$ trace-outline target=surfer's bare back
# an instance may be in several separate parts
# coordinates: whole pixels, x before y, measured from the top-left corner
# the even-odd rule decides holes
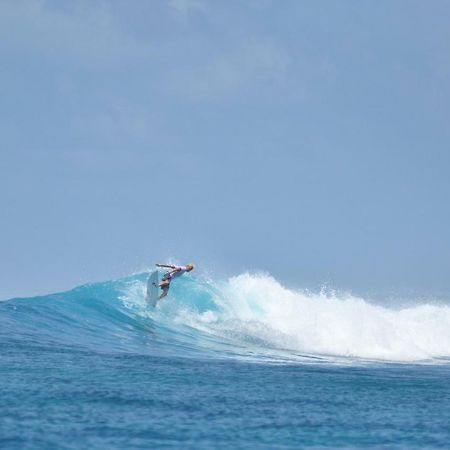
[[[184,274],[184,273],[192,271],[194,268],[194,264],[187,264],[184,266],[179,266],[163,264],[158,264],[157,262],[156,266],[170,269],[164,275],[159,284],[159,287],[161,287],[162,291],[161,295],[158,298],[159,300],[165,297],[168,293],[170,286],[171,281],[176,278]]]

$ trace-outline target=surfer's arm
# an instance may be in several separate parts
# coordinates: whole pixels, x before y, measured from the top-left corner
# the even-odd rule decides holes
[[[158,267],[163,267],[167,268],[174,269],[177,267],[173,265],[171,265],[156,263],[155,265]]]
[[[175,266],[171,266],[173,267],[172,270],[169,271],[169,275],[173,275],[175,273],[180,271],[181,269],[182,268]]]

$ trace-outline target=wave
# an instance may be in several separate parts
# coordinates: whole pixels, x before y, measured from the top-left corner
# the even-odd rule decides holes
[[[85,285],[66,292],[25,299],[13,299],[0,303],[0,340],[11,345],[37,345],[50,349],[78,348],[111,353],[117,352],[140,353],[163,356],[232,358],[274,362],[295,361],[349,361],[360,360],[428,362],[447,361],[450,357],[450,307],[444,304],[421,303],[398,310],[375,304],[356,296],[288,290],[269,275],[245,273],[221,282],[187,275],[173,282],[169,296],[154,309],[147,307],[145,300],[146,272],[117,280]]]

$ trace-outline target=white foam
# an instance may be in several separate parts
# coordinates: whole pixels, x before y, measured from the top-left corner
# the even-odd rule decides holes
[[[250,351],[279,350],[303,354],[396,361],[421,361],[439,358],[450,358],[450,307],[443,305],[423,304],[401,309],[393,309],[374,304],[354,296],[289,290],[280,285],[275,279],[267,275],[242,274],[222,283],[198,280],[179,287],[178,296],[174,291],[154,310],[149,310],[145,303],[145,283],[139,282],[130,285],[121,300],[140,315],[151,317],[166,326],[173,326],[175,331],[181,326],[191,327],[227,342],[233,342],[241,349],[247,347]],[[198,345],[202,346],[201,337],[198,335]],[[201,301],[208,298],[206,306]]]
[[[219,307],[219,312],[203,312],[194,317],[184,317],[191,325],[203,330],[262,341],[272,346],[312,354],[329,355],[400,361],[414,361],[450,356],[450,307],[424,304],[399,310],[389,309],[350,295],[341,296],[292,291],[284,288],[271,276],[243,274],[232,278],[226,284],[216,302]]]

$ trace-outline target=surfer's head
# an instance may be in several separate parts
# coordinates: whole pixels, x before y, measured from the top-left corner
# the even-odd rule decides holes
[[[192,271],[194,269],[194,265],[192,264],[188,264],[186,265],[187,271]]]

